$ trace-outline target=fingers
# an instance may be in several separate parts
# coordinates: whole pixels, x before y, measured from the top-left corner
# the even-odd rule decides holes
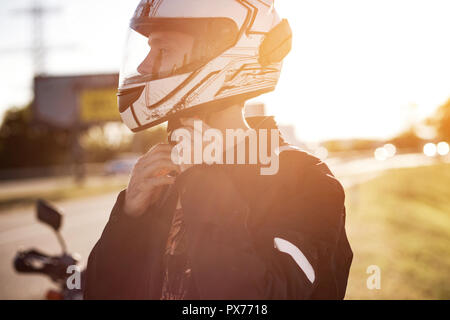
[[[135,166],[139,168],[139,170],[142,170],[150,165],[155,162],[161,161],[165,161],[172,162],[171,159],[171,154],[166,152],[162,153],[162,152],[154,155],[142,156],[138,161]]]
[[[151,148],[147,152],[144,156],[145,157],[150,157],[148,156],[155,155],[161,153],[165,154],[166,153],[170,153],[173,147],[172,145],[165,143],[161,143],[157,144]]]
[[[174,171],[179,172],[180,170],[179,166],[173,163],[172,160],[168,159],[162,159],[155,161],[150,164],[146,167],[143,168],[141,173],[142,177],[151,177],[163,175],[167,175],[169,172]]]
[[[146,188],[153,189],[166,185],[169,185],[174,183],[176,179],[176,177],[166,176],[160,176],[147,180],[149,181],[143,182],[143,186]]]
[[[125,203],[125,211],[127,215],[140,216],[148,205],[155,202],[161,196],[161,186],[173,184],[176,178],[168,175],[171,171],[180,172],[180,168],[172,162],[171,153],[173,146],[166,144],[158,144],[152,148],[144,155],[140,158],[134,167],[127,189]]]
[[[136,164],[137,167],[142,168],[146,167],[147,166],[153,162],[160,160],[170,160],[171,158],[171,153],[173,148],[174,147],[168,144],[158,144],[153,147],[146,153],[142,156],[139,159]]]

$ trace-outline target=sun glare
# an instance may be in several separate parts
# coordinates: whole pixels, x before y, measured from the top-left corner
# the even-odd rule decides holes
[[[277,0],[275,5],[281,16],[289,20],[294,35],[292,51],[285,60],[281,78],[276,91],[257,99],[266,103],[270,112],[275,115],[280,123],[295,125],[298,139],[314,141],[333,138],[353,138],[357,137],[386,138],[394,136],[430,114],[450,96],[450,58],[450,44],[448,40],[450,1],[393,1],[381,0],[376,2],[351,0],[335,1],[328,0],[306,1]],[[413,103],[417,108],[410,108]]]

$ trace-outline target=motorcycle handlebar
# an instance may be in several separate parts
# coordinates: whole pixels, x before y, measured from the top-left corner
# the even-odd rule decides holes
[[[19,272],[28,273],[41,272],[45,265],[49,264],[51,258],[47,255],[40,252],[32,248],[31,250],[23,252],[19,252],[16,256],[14,261],[14,265],[15,269]],[[41,268],[37,268],[40,263],[42,266]]]
[[[56,256],[50,256],[32,248],[31,250],[19,252],[14,259],[14,267],[18,272],[25,273],[39,273],[47,275],[52,278],[53,281],[63,280],[67,278],[67,267],[77,264],[77,260],[68,255]]]

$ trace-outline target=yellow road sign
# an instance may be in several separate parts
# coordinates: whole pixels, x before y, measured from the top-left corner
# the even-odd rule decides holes
[[[81,108],[80,113],[81,121],[84,122],[113,121],[120,121],[120,117],[119,112],[117,106],[117,102],[116,89],[110,88],[102,88],[100,89],[85,89],[81,91],[80,98],[80,106]]]

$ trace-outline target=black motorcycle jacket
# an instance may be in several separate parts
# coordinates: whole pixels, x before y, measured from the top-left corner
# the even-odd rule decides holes
[[[187,245],[186,250],[190,263],[192,278],[186,299],[344,299],[349,271],[353,255],[345,231],[345,212],[343,188],[324,163],[306,152],[292,149],[280,153],[278,174],[272,175],[261,175],[259,165],[197,165],[182,173],[159,201],[148,209],[144,215],[136,218],[123,214],[124,190],[119,194],[105,229],[89,256],[86,275],[85,299],[161,299],[164,269],[164,254],[175,209],[180,198],[185,218]],[[308,273],[293,252],[299,252],[306,258],[312,268]],[[277,248],[274,239],[280,239],[294,249],[290,253]]]

